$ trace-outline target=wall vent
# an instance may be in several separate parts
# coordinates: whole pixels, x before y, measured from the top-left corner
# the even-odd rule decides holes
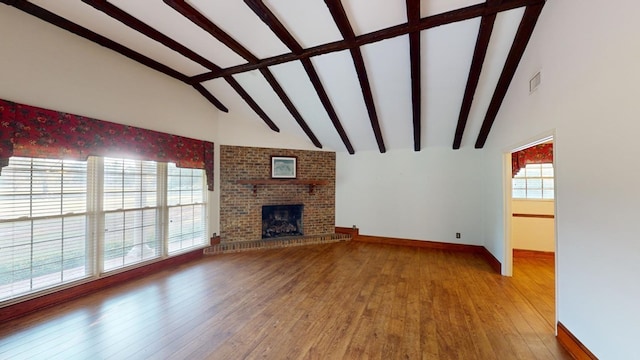
[[[541,72],[538,72],[530,79],[529,84],[529,92],[532,93],[537,90],[541,82]]]

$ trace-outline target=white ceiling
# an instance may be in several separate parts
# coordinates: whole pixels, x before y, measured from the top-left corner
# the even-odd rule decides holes
[[[480,24],[480,17],[421,31],[422,147],[451,147],[454,135]],[[410,75],[409,36],[404,35],[361,46],[386,150],[413,148],[413,126]],[[346,50],[312,57],[312,62],[347,134],[356,151],[378,149],[350,51]],[[30,2],[121,44],[188,76],[208,73],[208,69],[86,4],[79,0],[34,0]],[[243,64],[247,61],[209,34],[160,0],[111,0],[109,2],[222,68]],[[250,51],[255,56],[262,59],[291,52],[242,0],[192,0],[187,2]],[[524,10],[520,8],[498,14],[462,144],[462,148],[473,146]],[[325,149],[342,151],[346,149],[317,95],[301,63],[298,60],[268,67]],[[341,34],[323,0],[264,0],[266,4],[304,49],[341,40]],[[407,22],[405,0],[342,0],[343,5],[356,36]],[[232,75],[282,131],[307,137],[260,72],[255,70]],[[201,84],[228,108],[232,118],[251,119],[258,127],[267,126],[223,78],[217,78]],[[476,0],[421,0],[421,16],[425,17],[480,3]]]

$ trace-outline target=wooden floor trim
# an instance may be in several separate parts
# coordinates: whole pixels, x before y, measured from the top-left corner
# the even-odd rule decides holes
[[[383,244],[403,246],[444,250],[451,251],[476,253],[480,254],[496,273],[501,274],[501,264],[484,246],[464,244],[460,244],[440,242],[395,238],[364,235],[360,235],[357,227],[354,231],[356,235],[352,235],[352,241],[357,241],[367,243]],[[345,230],[343,231],[351,230],[351,228],[340,228]],[[337,233],[339,228],[336,228]]]
[[[580,360],[597,360],[598,358],[583,344],[561,323],[561,322],[557,322],[557,338],[560,343],[575,359]]]
[[[203,257],[203,250],[200,249],[192,251],[119,273],[95,279],[84,283],[20,302],[1,308],[0,315],[0,322],[21,317],[39,310],[57,305],[68,301],[97,291],[112,286],[126,282],[135,278],[139,278],[172,267],[192,261]]]
[[[355,239],[359,236],[359,229],[355,227],[335,227],[335,233],[342,234],[346,234],[350,235],[352,240]]]
[[[480,252],[483,257],[485,260],[497,274],[502,274],[502,266],[500,262],[486,247],[482,247],[481,252]]]
[[[412,247],[427,248],[463,252],[481,253],[483,247],[477,245],[459,244],[439,242],[431,241],[415,240],[398,238],[382,237],[366,235],[360,235],[353,239],[360,242],[380,244],[396,245]]]
[[[540,251],[532,250],[517,249],[513,249],[513,257],[516,258],[536,258],[555,259],[555,253],[553,252]]]

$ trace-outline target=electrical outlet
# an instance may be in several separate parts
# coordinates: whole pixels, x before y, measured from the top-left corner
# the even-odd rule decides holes
[[[457,232],[456,234],[456,238],[459,239],[461,238],[461,233]]]

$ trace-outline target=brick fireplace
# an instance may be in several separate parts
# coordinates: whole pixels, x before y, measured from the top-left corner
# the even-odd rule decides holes
[[[304,236],[319,236],[335,233],[335,153],[329,152],[246,147],[222,145],[220,149],[220,233],[222,242],[239,242],[263,239],[263,225],[262,216],[263,206],[301,205],[304,209],[301,221],[304,226]],[[292,183],[288,181],[271,181],[271,156],[292,156],[297,158],[297,178],[301,183]],[[267,180],[272,183],[255,185],[240,183],[247,180]],[[322,181],[321,185],[311,186],[303,182]]]

